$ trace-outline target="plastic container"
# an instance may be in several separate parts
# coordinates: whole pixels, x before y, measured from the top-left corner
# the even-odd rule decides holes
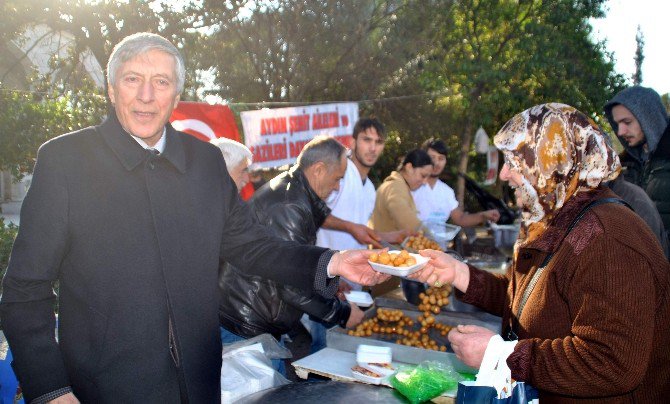
[[[410,253],[408,254],[416,259],[416,264],[406,267],[395,267],[391,265],[386,265],[370,261],[368,261],[374,270],[384,273],[396,276],[403,277],[413,273],[425,266],[429,259],[418,254]],[[401,252],[397,250],[393,250],[388,252],[391,254],[397,254]]]
[[[443,221],[429,220],[424,221],[424,227],[429,231],[424,235],[438,243],[443,251],[448,249],[448,243],[454,239],[461,229],[460,226],[449,224]]]
[[[373,300],[370,294],[366,292],[362,291],[355,291],[353,290],[345,293],[346,300],[350,302],[355,304],[360,307],[367,307],[372,306]]]
[[[380,346],[366,345],[362,344],[357,347],[356,356],[358,363],[392,363],[392,350],[390,347]]]
[[[496,248],[512,248],[517,240],[519,233],[520,227],[519,223],[507,225],[499,225],[495,223],[491,223],[490,225],[493,235],[494,240],[494,244]]]

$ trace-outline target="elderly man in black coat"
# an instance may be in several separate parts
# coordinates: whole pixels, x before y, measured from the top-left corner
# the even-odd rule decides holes
[[[13,366],[27,402],[144,402],[148,403],[213,402],[220,400],[221,343],[219,338],[217,308],[217,277],[219,260],[225,260],[263,277],[330,297],[337,285],[337,274],[369,285],[385,279],[367,265],[367,252],[338,252],[277,240],[252,221],[249,211],[241,203],[218,148],[176,131],[167,123],[184,84],[184,62],[175,46],[158,35],[143,33],[124,38],[113,50],[107,69],[110,101],[115,107],[103,124],[53,139],[40,148],[31,187],[22,206],[21,225],[3,284],[1,310],[3,327],[14,356]],[[58,341],[54,338],[55,324],[53,282],[60,282]]]

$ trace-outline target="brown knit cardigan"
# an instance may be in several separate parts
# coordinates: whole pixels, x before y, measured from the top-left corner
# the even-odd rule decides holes
[[[567,227],[586,204],[596,199],[615,196],[611,191],[600,188],[594,191],[578,194],[567,202],[542,236],[518,251],[517,257],[506,277],[498,276],[470,267],[470,283],[463,300],[503,317],[503,329],[518,309],[523,291],[540,264],[549,253],[556,251],[529,298],[519,321],[519,341],[507,362],[515,379],[526,381],[540,390],[540,403],[621,403],[651,403],[670,402],[670,266],[653,234],[639,217],[623,205],[609,203],[594,207],[566,237]]]

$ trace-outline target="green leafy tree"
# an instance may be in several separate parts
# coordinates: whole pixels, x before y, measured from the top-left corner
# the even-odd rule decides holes
[[[447,92],[438,103],[457,117],[455,130],[458,134],[460,151],[457,169],[461,172],[468,172],[472,136],[479,125],[483,126],[489,134],[493,134],[513,115],[535,104],[554,101],[570,104],[597,119],[602,106],[622,86],[623,78],[613,73],[613,62],[601,43],[593,43],[589,36],[591,30],[588,19],[603,16],[601,8],[603,1],[591,0],[558,0],[549,2],[536,0],[517,1],[463,0],[446,4],[436,15],[442,18],[441,27],[436,33],[436,45],[425,55],[426,63],[420,71],[424,88],[434,91],[441,90]],[[459,179],[457,190],[459,200],[463,201],[464,183]]]
[[[38,25],[47,27],[44,36],[65,31],[73,36],[73,44],[66,58],[53,57],[50,61],[51,72],[42,77],[30,76],[25,77],[27,90],[17,91],[2,84],[2,78],[6,77],[24,61],[25,55],[18,55],[14,63],[0,65],[0,126],[4,129],[0,134],[0,170],[9,170],[18,178],[32,170],[37,149],[41,143],[55,136],[88,126],[99,123],[106,111],[106,89],[96,88],[77,66],[83,50],[90,50],[104,69],[113,46],[126,36],[139,31],[150,31],[160,33],[181,48],[189,65],[196,65],[189,60],[190,53],[184,49],[186,44],[190,43],[195,35],[192,28],[198,16],[185,14],[185,8],[176,9],[167,3],[149,2],[141,0],[131,0],[127,2],[75,0],[8,0],[0,4],[4,24],[0,24],[0,50],[11,41],[21,42],[26,31]],[[192,69],[187,69],[187,89],[181,99],[196,99],[197,78]]]
[[[214,85],[210,92],[233,102],[284,102],[288,101],[311,102],[373,99],[379,97],[379,91],[395,72],[412,59],[418,50],[426,47],[426,41],[421,39],[429,8],[421,1],[338,0],[300,1],[280,0],[253,5],[245,2],[205,2],[203,24],[214,32],[202,39],[201,69],[211,71],[214,76]]]
[[[190,54],[185,45],[191,43],[195,34],[193,28],[197,22],[198,16],[194,14],[187,14],[184,7],[176,7],[170,2],[151,2],[143,0],[130,0],[123,2],[104,0],[95,2],[88,0],[6,0],[0,6],[4,22],[0,26],[0,46],[10,40],[21,40],[21,34],[35,25],[43,25],[51,29],[45,35],[66,31],[74,36],[74,44],[70,56],[62,60],[55,60],[53,64],[71,73],[62,78],[68,91],[77,91],[82,84],[74,74],[78,70],[74,68],[79,62],[79,55],[89,49],[104,69],[113,46],[126,36],[136,32],[147,31],[161,34],[181,48],[188,65],[194,64],[190,59]],[[186,98],[195,96],[196,75],[192,69],[188,69]],[[0,79],[7,73],[6,71],[0,71]]]
[[[644,45],[644,38],[641,28],[638,24],[636,35],[636,50],[634,59],[635,63],[635,71],[633,75],[633,85],[641,85],[643,80],[642,75],[642,64],[644,60],[644,55],[643,51]]]
[[[0,216],[0,277],[4,277],[4,274],[6,271],[12,247],[18,231],[18,227],[11,223],[5,224],[3,219]],[[1,292],[1,284],[0,286],[0,294]]]
[[[424,105],[421,99],[406,96],[423,90],[417,86],[411,87],[405,76],[419,53],[428,51],[432,45],[429,34],[434,28],[433,1],[349,0],[288,1],[282,0],[269,2],[204,2],[202,24],[209,33],[199,38],[201,70],[210,72],[214,78],[212,86],[206,91],[234,103],[262,103],[266,106],[279,106],[312,102],[359,101],[361,116],[379,116],[387,126],[389,137],[383,158],[369,175],[378,184],[397,164],[397,159],[422,137],[411,122],[421,122],[411,104]],[[389,119],[396,111],[402,115],[402,119]],[[237,110],[257,107],[237,104]],[[378,99],[391,98],[383,102]]]
[[[47,140],[59,135],[84,127],[99,123],[105,111],[105,98],[96,88],[89,88],[89,92],[77,95],[70,92],[58,95],[54,94],[45,97],[42,92],[30,93],[12,90],[0,87],[0,125],[3,129],[0,133],[0,170],[11,171],[16,179],[32,171],[38,147]]]

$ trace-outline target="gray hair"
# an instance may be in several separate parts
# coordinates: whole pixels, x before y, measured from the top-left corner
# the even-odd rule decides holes
[[[246,159],[247,163],[251,165],[252,157],[252,153],[246,146],[234,140],[222,137],[223,138],[217,138],[210,140],[210,143],[218,147],[221,151],[227,166],[229,169],[235,167]]]
[[[331,167],[340,163],[342,157],[345,153],[346,149],[343,145],[333,138],[328,136],[323,135],[316,137],[307,143],[302,150],[297,159],[297,163],[298,167],[304,170],[318,162],[322,162]]]
[[[178,50],[170,41],[159,35],[146,32],[141,32],[126,37],[113,47],[107,66],[108,84],[115,84],[117,72],[121,65],[126,62],[137,56],[148,52],[152,50],[156,50],[164,52],[173,56],[175,61],[175,74],[177,81],[177,93],[180,94],[183,90],[185,79],[185,66],[183,58]]]

